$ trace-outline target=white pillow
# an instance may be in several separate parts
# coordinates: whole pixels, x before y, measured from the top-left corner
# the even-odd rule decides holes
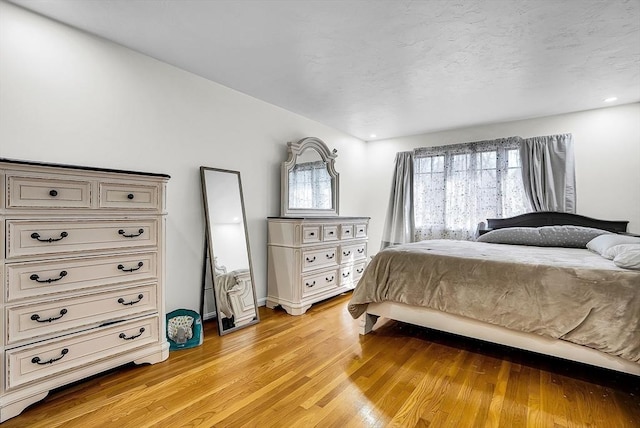
[[[588,249],[601,255],[603,255],[606,250],[614,246],[622,244],[640,244],[640,237],[635,237],[627,235],[613,234],[604,234],[594,238],[588,242],[586,246]]]
[[[635,244],[621,244],[610,247],[603,252],[602,256],[608,259],[612,260],[619,255],[629,250],[634,249],[640,249],[640,243]]]
[[[629,269],[640,270],[640,248],[636,249],[630,249],[620,254],[613,259],[613,262],[619,267]]]

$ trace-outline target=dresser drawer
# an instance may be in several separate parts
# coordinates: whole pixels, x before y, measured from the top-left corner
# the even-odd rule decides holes
[[[146,285],[109,292],[53,301],[45,303],[6,307],[8,332],[7,333],[8,343],[13,343],[23,340],[54,333],[62,332],[69,329],[90,325],[145,312],[157,312],[156,301],[156,285]]]
[[[160,190],[157,185],[147,185],[149,186],[129,184],[99,183],[100,194],[99,207],[104,208],[147,209],[160,209],[159,202],[159,194]]]
[[[302,298],[306,297],[337,287],[339,282],[338,273],[337,269],[333,269],[309,275],[302,276]]]
[[[323,241],[335,241],[339,240],[338,227],[338,225],[325,225],[323,228]]]
[[[99,360],[132,350],[142,346],[159,342],[159,318],[155,317],[140,319],[65,337],[55,341],[41,342],[33,346],[20,347],[6,351],[6,387],[9,389],[72,369],[91,364]]]
[[[59,293],[130,282],[155,280],[158,276],[157,267],[157,255],[154,251],[149,253],[131,254],[103,257],[98,257],[71,259],[64,259],[46,262],[9,263],[6,267],[7,289],[7,301],[11,302],[21,299]]]
[[[356,224],[355,227],[355,238],[366,238],[367,236],[367,224]]]
[[[340,268],[339,273],[339,284],[342,286],[349,284],[353,282],[353,266],[350,266],[346,267]]]
[[[352,224],[342,224],[340,228],[340,238],[344,240],[345,239],[350,239],[354,237],[354,225]]]
[[[7,177],[7,184],[8,188],[7,197],[7,208],[91,208],[91,182],[50,178],[45,178],[9,175]]]
[[[157,246],[158,222],[155,218],[134,220],[77,221],[73,222],[27,221],[7,220],[7,242],[8,248],[7,259],[23,256],[95,251],[114,249],[148,247]]]
[[[352,271],[352,279],[354,283],[355,286],[362,276],[366,266],[366,262],[361,262],[354,265]]]
[[[359,280],[361,278],[365,268],[365,261],[354,265],[344,267],[340,269],[339,274],[339,282],[341,286],[355,286]]]
[[[302,227],[302,242],[306,244],[309,243],[319,243],[321,240],[321,227],[317,225],[308,225]]]
[[[340,264],[366,259],[366,242],[362,242],[357,244],[351,245],[345,245],[341,246],[340,253]]]
[[[306,250],[302,252],[302,271],[305,272],[321,268],[324,268],[338,265],[338,260],[337,247],[326,247],[328,248]]]

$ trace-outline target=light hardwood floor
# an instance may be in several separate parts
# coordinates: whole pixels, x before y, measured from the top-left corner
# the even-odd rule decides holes
[[[215,322],[205,321],[205,339],[202,347],[172,352],[168,361],[151,366],[127,366],[51,393],[45,400],[32,406],[21,415],[4,423],[1,427],[181,427],[371,427],[386,426],[409,427],[640,427],[640,378],[571,363],[460,338],[390,321],[370,335],[358,337],[356,320],[351,319],[346,310],[349,294],[313,306],[304,316],[292,317],[280,310],[259,309],[262,319],[259,324],[222,337],[217,336]]]

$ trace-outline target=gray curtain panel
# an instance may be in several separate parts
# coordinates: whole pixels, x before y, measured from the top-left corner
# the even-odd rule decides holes
[[[390,198],[384,226],[384,230],[382,238],[381,249],[397,244],[411,242],[413,238],[414,230],[413,189],[413,152],[400,152],[396,154],[395,163],[395,170],[393,178]]]
[[[553,135],[528,138],[523,140],[520,149],[520,153],[522,165],[522,175],[526,194],[534,211],[555,211],[575,213],[576,209],[576,191],[573,140],[572,134]]]

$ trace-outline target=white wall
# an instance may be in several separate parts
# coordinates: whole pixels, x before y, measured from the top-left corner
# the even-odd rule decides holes
[[[528,137],[564,133],[572,133],[574,137],[576,167],[577,213],[596,218],[614,220],[629,220],[629,231],[640,233],[640,103],[534,119],[472,127],[436,133],[372,142],[367,144],[368,186],[372,191],[368,193],[369,201],[365,211],[372,217],[370,256],[379,249],[393,170],[395,152],[410,150],[414,148],[468,142],[512,136]]]
[[[286,142],[309,136],[317,136],[339,152],[335,167],[341,174],[341,215],[364,215],[364,196],[358,189],[364,174],[365,143],[338,131],[114,44],[44,18],[7,3],[0,2],[0,157],[37,161],[164,173],[172,176],[168,186],[167,253],[167,311],[178,308],[199,309],[204,223],[199,172],[200,165],[241,171],[258,299],[266,298],[266,216],[279,215],[279,197],[280,163],[286,158]]]

